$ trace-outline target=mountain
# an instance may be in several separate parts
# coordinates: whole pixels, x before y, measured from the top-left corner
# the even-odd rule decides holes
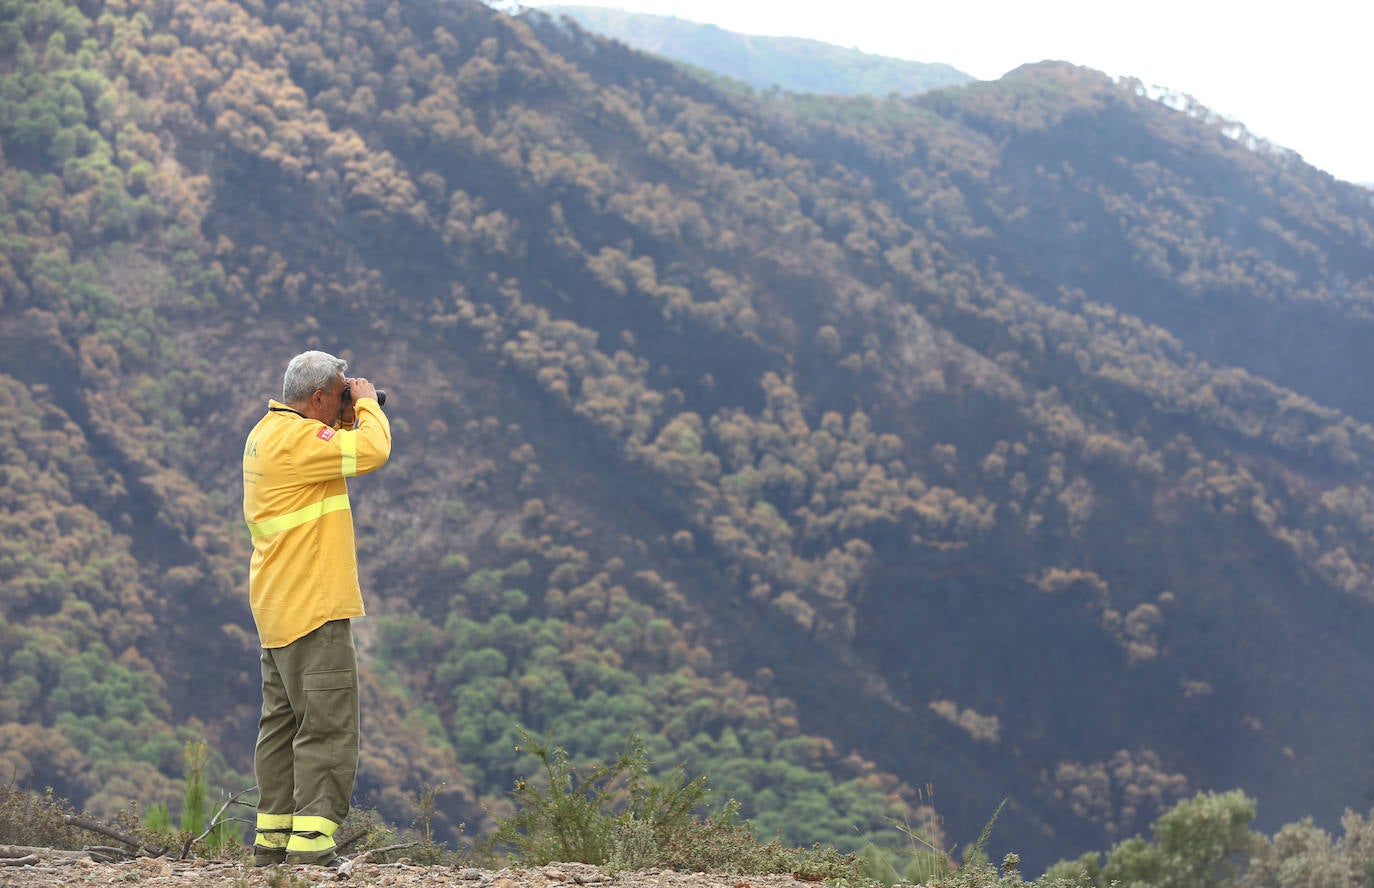
[[[878,56],[809,39],[747,35],[671,16],[652,15],[602,7],[560,5],[543,7],[530,14],[568,17],[591,32],[619,41],[634,49],[663,56],[742,82],[760,90],[780,88],[789,92],[827,94],[914,95],[934,89],[971,83],[975,78],[946,64],[917,62]]]
[[[391,465],[350,485],[369,617],[360,621],[365,746],[357,798],[401,823],[435,786],[442,822],[480,836],[532,769],[518,727],[554,737],[578,762],[615,754],[634,730],[663,769],[681,763],[789,843],[895,841],[891,818],[920,826],[933,841],[966,848],[1006,798],[988,852],[1018,851],[1028,870],[1136,834],[1171,803],[1200,790],[1241,788],[1259,800],[1261,828],[1368,807],[1374,774],[1363,688],[1374,669],[1373,411],[1363,390],[1374,369],[1374,212],[1368,193],[1092,71],[1053,61],[911,98],[742,95],[551,16],[507,17],[473,0],[0,0],[0,522],[0,774],[102,813],[178,798],[184,742],[208,739],[215,787],[248,787],[258,704],[258,654],[245,592],[249,545],[241,514],[240,448],[294,352],[332,350],[387,389],[396,445]]]

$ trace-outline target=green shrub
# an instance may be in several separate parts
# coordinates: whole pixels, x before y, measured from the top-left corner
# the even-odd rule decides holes
[[[694,818],[680,824],[661,846],[658,866],[684,872],[724,872],[746,875],[790,873],[805,881],[838,880],[847,882],[862,881],[859,855],[842,853],[830,846],[813,845],[809,848],[786,847],[777,837],[765,843],[758,841],[751,823],[738,820],[738,804],[731,799],[720,812],[706,819]]]
[[[651,838],[655,843],[681,825],[708,792],[704,776],[683,784],[680,768],[662,782],[648,778],[649,763],[642,740],[634,734],[613,763],[593,765],[584,776],[576,773],[565,750],[546,741],[537,741],[522,728],[522,748],[539,760],[543,773],[540,785],[524,780],[517,781],[513,793],[517,807],[516,814],[502,820],[485,846],[487,851],[507,847],[519,862],[536,865],[556,861],[609,864],[615,854],[618,834],[624,854],[629,835],[640,834],[634,841],[637,856],[642,856],[642,846]]]
[[[629,871],[645,869],[658,864],[662,851],[652,823],[631,816],[617,823],[613,840],[613,849],[608,865],[612,871]]]
[[[11,785],[0,785],[0,844],[65,849],[78,849],[83,847],[87,834],[63,821],[65,816],[77,813],[66,800],[56,797],[51,788],[40,794]]]
[[[1074,878],[1044,876],[1033,882],[1026,882],[1019,871],[1016,855],[1010,854],[1004,861],[1000,870],[984,860],[964,865],[941,874],[925,883],[925,888],[1082,888],[1091,883],[1081,882]]]
[[[1180,802],[1151,824],[1155,842],[1136,836],[1118,843],[1107,853],[1105,864],[1098,866],[1099,854],[1089,854],[1072,861],[1061,861],[1047,870],[1046,877],[1079,879],[1086,885],[1149,888],[1219,888],[1239,883],[1252,856],[1265,849],[1265,840],[1248,828],[1256,813],[1255,802],[1238,790],[1222,793],[1205,792]]]
[[[613,763],[591,765],[580,775],[572,765],[566,751],[547,740],[537,741],[522,728],[523,749],[535,757],[543,770],[538,783],[520,779],[513,792],[517,812],[499,821],[496,830],[480,849],[484,855],[506,850],[521,865],[539,865],[556,861],[589,863],[619,870],[664,867],[687,872],[706,871],[747,874],[792,873],[808,879],[858,878],[858,857],[817,845],[809,849],[787,848],[778,840],[760,844],[750,823],[738,820],[739,805],[731,799],[717,814],[703,817],[696,814],[709,791],[705,775],[687,781],[681,766],[659,779],[649,777],[649,764],[642,739],[634,733]]]

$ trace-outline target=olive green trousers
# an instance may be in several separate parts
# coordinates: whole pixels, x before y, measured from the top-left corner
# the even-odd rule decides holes
[[[280,648],[263,648],[261,657],[263,701],[255,757],[255,772],[260,792],[254,859],[260,863],[310,864],[328,861],[336,855],[333,835],[348,813],[359,758],[359,701],[356,655],[349,620],[330,621],[295,642]]]

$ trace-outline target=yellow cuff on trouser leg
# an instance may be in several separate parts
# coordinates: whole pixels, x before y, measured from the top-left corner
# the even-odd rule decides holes
[[[259,813],[257,816],[254,849],[255,864],[266,865],[284,862],[294,816],[290,814],[273,814]]]
[[[295,815],[292,820],[290,837],[286,845],[287,862],[293,864],[307,864],[328,861],[334,857],[337,847],[332,835],[338,829],[338,824],[324,817],[303,815]]]

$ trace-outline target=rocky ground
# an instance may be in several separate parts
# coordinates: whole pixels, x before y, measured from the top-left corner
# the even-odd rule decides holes
[[[688,874],[665,870],[610,873],[586,864],[553,864],[537,868],[489,870],[468,867],[414,866],[403,863],[376,864],[357,859],[348,874],[316,867],[281,867],[263,868],[205,860],[177,861],[166,858],[142,858],[120,863],[99,863],[83,857],[61,857],[59,852],[34,851],[35,862],[0,866],[0,888],[188,888],[308,888],[315,883],[344,882],[386,888],[417,888],[433,886],[452,888],[695,888],[797,888],[799,879],[791,875],[745,876],[700,873]]]

